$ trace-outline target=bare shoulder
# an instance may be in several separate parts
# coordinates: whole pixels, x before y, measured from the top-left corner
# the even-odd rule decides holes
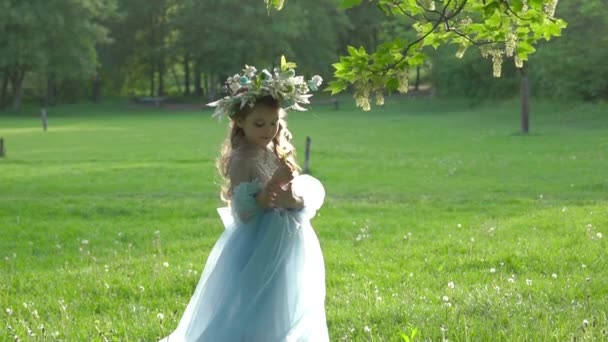
[[[234,150],[230,158],[228,164],[228,175],[230,179],[232,184],[235,185],[241,182],[248,182],[253,180],[253,178],[255,167],[255,157],[249,152],[239,150]]]

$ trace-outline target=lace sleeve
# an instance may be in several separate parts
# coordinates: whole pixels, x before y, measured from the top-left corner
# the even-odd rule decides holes
[[[231,160],[229,166],[229,175],[232,188],[232,193],[230,206],[232,210],[233,216],[243,222],[248,221],[263,209],[257,204],[256,197],[261,190],[261,185],[256,173],[252,160],[248,158],[242,158],[238,157]]]
[[[263,211],[256,201],[257,194],[262,190],[258,180],[250,182],[241,182],[234,188],[231,201],[231,205],[233,216],[237,218],[242,222],[247,222],[255,216]]]

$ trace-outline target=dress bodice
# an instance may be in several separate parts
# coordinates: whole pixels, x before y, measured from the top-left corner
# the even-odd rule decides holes
[[[247,167],[251,172],[249,181],[259,181],[260,185],[264,186],[269,181],[273,174],[279,166],[280,162],[274,153],[270,149],[251,144],[247,144],[237,148],[232,152],[229,167]],[[231,185],[235,186],[236,184]]]

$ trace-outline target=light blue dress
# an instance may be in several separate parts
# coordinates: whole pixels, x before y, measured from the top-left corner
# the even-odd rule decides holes
[[[310,221],[323,202],[325,193],[322,184],[316,179],[306,174],[295,178],[292,183],[293,192],[304,199],[304,209],[282,209],[278,208],[263,210],[256,204],[255,197],[265,182],[259,179],[249,182],[241,182],[233,189],[231,207],[218,209],[226,229],[212,249],[197,287],[176,330],[161,341],[168,342],[276,342],[282,341],[323,342],[329,340],[325,313],[325,275],[323,257],[319,243]]]

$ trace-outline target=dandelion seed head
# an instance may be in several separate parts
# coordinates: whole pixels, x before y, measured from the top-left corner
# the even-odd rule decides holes
[[[454,282],[450,281],[449,283],[448,281],[448,286],[449,288],[454,289],[455,287],[455,286]]]
[[[490,273],[495,273],[496,271],[496,269],[495,268],[491,268],[490,271]]]
[[[169,263],[167,262],[163,262],[163,266],[166,268],[170,267],[169,266]]]
[[[371,329],[370,327],[366,325],[364,328],[364,332],[367,333],[371,333]]]

